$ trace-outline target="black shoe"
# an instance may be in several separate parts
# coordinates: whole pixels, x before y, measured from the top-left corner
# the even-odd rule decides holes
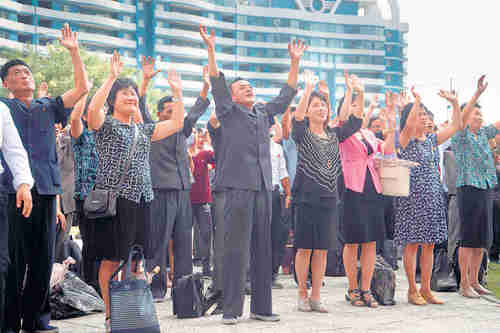
[[[21,330],[21,333],[59,333],[59,331],[58,327],[48,325],[46,326],[32,330],[28,330],[24,329]]]
[[[257,314],[253,313],[250,314],[250,319],[255,320],[257,320],[269,322],[275,322],[280,321],[280,317],[278,314],[264,315]]]

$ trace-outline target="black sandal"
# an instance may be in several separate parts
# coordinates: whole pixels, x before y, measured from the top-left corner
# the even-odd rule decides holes
[[[364,306],[365,304],[361,297],[361,291],[358,289],[349,289],[347,294],[345,295],[346,301],[351,303],[351,305],[356,306]]]
[[[374,298],[370,290],[365,291],[361,290],[361,301],[368,307],[373,308],[377,308],[379,304]]]

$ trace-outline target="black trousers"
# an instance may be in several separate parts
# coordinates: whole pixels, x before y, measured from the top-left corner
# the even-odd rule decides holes
[[[288,231],[284,224],[284,220],[282,214],[282,198],[279,189],[272,191],[272,207],[271,230],[272,254],[272,265],[273,279],[277,279],[276,278],[278,274],[282,259],[284,254],[285,246],[288,236]]]
[[[496,200],[494,201],[493,210],[493,243],[490,250],[490,258],[497,260],[500,258],[500,200]]]
[[[33,206],[31,216],[27,219],[22,216],[22,210],[16,207],[16,195],[9,195],[8,204],[9,236],[9,254],[11,262],[8,271],[6,289],[6,306],[4,327],[17,332],[21,326],[21,317],[23,321],[22,328],[29,331],[41,327],[47,326],[50,321],[49,286],[53,263],[56,228],[56,195],[39,195],[36,190],[32,190]],[[25,286],[23,290],[23,282],[26,274]]]
[[[5,291],[6,275],[8,268],[9,259],[8,246],[8,231],[9,227],[8,222],[7,206],[8,198],[6,194],[0,191],[0,332],[4,326],[5,299]]]
[[[95,223],[95,221],[89,220],[86,218],[83,209],[84,200],[75,200],[76,208],[75,216],[78,224],[83,245],[82,250],[82,259],[83,277],[84,281],[95,289],[99,291],[100,289],[98,279],[99,266],[99,262],[89,258],[88,252],[89,228],[89,223]]]
[[[182,276],[191,274],[193,270],[192,259],[192,227],[193,223],[192,214],[192,210],[189,191],[173,190],[154,190],[154,199],[151,204],[151,222],[152,232],[151,239],[153,243],[154,259],[147,261],[148,271],[159,265],[162,277],[167,270],[168,246],[171,239],[174,241],[174,279],[173,283]],[[153,294],[160,297],[166,294],[165,284],[160,285],[161,290],[155,290],[153,287]]]
[[[203,268],[205,270],[210,269],[210,257],[212,237],[212,221],[210,205],[209,203],[197,204],[192,203],[193,224],[198,225],[199,235],[197,239],[199,250],[198,254],[202,262]]]
[[[263,315],[272,315],[272,296],[271,292],[272,276],[271,225],[271,192],[265,190],[257,191],[229,189],[225,193],[224,220],[225,225],[224,254],[223,272],[224,276],[224,303],[223,307],[224,317],[237,317],[242,315],[244,299],[244,289],[249,259],[250,254],[251,302],[251,313]]]
[[[225,195],[224,191],[213,192],[213,213],[215,230],[214,231],[214,265],[215,271],[213,275],[214,277],[214,283],[218,292],[223,292],[224,284],[224,272],[223,270],[225,246],[225,222],[224,217]]]

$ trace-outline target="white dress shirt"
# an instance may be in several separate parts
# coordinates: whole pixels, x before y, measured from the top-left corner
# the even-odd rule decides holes
[[[0,102],[0,149],[7,164],[13,176],[13,184],[16,191],[21,184],[27,184],[32,189],[34,182],[31,172],[28,157],[18,133],[8,108],[3,102]],[[0,175],[4,171],[0,162]]]
[[[281,180],[289,177],[284,156],[283,148],[278,144],[271,139],[270,141],[271,143],[270,149],[271,157],[272,181],[273,187],[279,184],[281,189]]]

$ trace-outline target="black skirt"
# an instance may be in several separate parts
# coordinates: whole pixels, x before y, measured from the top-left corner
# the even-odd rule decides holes
[[[296,206],[296,215],[294,241],[295,248],[302,249],[310,249],[327,250],[330,246],[330,237],[336,237],[337,224],[336,205],[331,205],[327,207],[320,205],[309,203],[298,203]],[[331,235],[333,230],[335,235]]]
[[[346,188],[343,197],[343,208],[342,228],[342,233],[345,243],[350,244],[357,244],[386,240],[385,207],[385,201],[382,195],[377,193],[369,170],[367,170],[363,193],[355,192]]]
[[[460,243],[462,247],[473,248],[484,248],[489,249],[493,240],[493,229],[492,220],[493,206],[490,189],[481,189],[471,186],[462,186],[457,188],[457,198],[459,210],[460,222]]]
[[[117,215],[111,218],[107,218],[87,220],[88,228],[88,239],[87,254],[90,260],[102,260],[119,261],[128,259],[130,248],[134,245],[139,245],[143,247],[146,259],[154,258],[151,247],[150,232],[151,227],[150,224],[151,219],[150,208],[150,204],[142,200],[140,204],[123,198],[117,198]]]

